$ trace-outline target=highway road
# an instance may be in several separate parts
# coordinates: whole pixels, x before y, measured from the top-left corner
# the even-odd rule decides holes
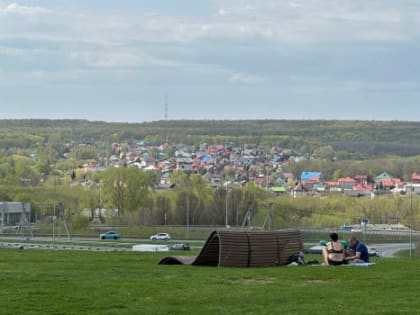
[[[27,241],[18,237],[10,237],[0,236],[0,248],[13,248],[34,249],[57,250],[71,250],[94,251],[131,251],[133,245],[145,243],[150,243],[150,239],[134,239],[102,240],[92,237],[74,237],[70,240],[65,237],[57,237],[54,239],[51,237],[35,237],[34,239]],[[370,248],[375,248],[380,253],[381,257],[393,257],[396,252],[403,250],[409,250],[411,244],[407,243],[395,243],[373,244],[368,244]],[[185,243],[192,242],[199,245],[201,241],[172,240],[168,245],[175,243]],[[200,246],[192,246],[195,248],[200,249]],[[166,244],[163,242],[158,242],[161,244]]]
[[[144,244],[162,244],[170,246],[175,243],[187,243],[192,242],[196,245],[200,245],[203,241],[188,241],[174,240],[167,242],[151,242],[150,239],[140,238],[123,238],[116,240],[101,240],[97,237],[73,237],[69,239],[66,237],[57,237],[53,238],[48,236],[38,236],[27,240],[21,237],[9,236],[0,236],[0,248],[36,249],[49,250],[69,250],[92,251],[132,251],[133,245]],[[189,246],[194,249],[200,249],[202,246]]]
[[[386,244],[370,244],[369,248],[376,248],[380,253],[382,258],[383,257],[392,257],[394,256],[396,252],[403,250],[409,250],[410,248],[410,244],[408,243],[397,243],[391,244],[393,243],[390,243]],[[413,247],[414,249],[414,244]]]

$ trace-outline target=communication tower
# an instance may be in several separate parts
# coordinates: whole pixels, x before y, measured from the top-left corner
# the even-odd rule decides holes
[[[168,120],[168,96],[166,93],[165,98],[165,120]]]

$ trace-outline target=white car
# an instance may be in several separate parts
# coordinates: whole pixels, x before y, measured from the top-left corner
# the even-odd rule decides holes
[[[167,241],[171,239],[170,235],[167,233],[160,233],[150,236],[150,240],[154,241],[157,240],[162,240]]]

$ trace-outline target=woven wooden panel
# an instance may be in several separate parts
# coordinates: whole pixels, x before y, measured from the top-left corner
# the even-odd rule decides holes
[[[166,257],[160,261],[160,264],[174,263],[225,267],[265,267],[283,265],[287,264],[291,256],[298,255],[303,248],[303,244],[301,234],[299,230],[281,230],[265,232],[235,231],[223,231],[212,232],[197,257],[185,256]]]

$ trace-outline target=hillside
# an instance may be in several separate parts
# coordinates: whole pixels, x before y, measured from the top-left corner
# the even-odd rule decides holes
[[[212,143],[225,143],[232,142],[239,145],[248,144],[256,146],[282,146],[294,149],[303,154],[311,154],[317,147],[330,146],[336,151],[341,151],[341,159],[368,159],[390,155],[411,156],[420,154],[420,122],[384,121],[349,121],[327,120],[238,120],[234,121],[204,120],[191,120],[161,121],[138,123],[116,123],[80,120],[0,120],[0,149],[16,147],[26,149],[35,143],[47,142],[50,137],[54,137],[60,142],[92,143],[135,142],[142,140],[147,140],[153,143],[181,143],[196,145],[203,142]]]

